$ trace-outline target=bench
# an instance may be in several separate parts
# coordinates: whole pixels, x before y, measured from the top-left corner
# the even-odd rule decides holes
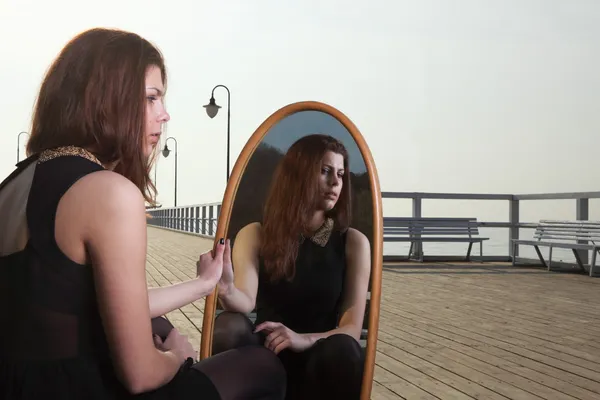
[[[513,250],[516,250],[518,245],[530,245],[534,247],[542,265],[550,271],[552,260],[552,252],[553,248],[563,248],[572,250],[579,267],[585,272],[581,258],[577,250],[581,250],[592,251],[592,257],[589,271],[589,275],[593,277],[593,270],[595,266],[597,252],[600,252],[600,221],[587,221],[577,220],[573,221],[555,220],[540,220],[536,228],[534,235],[533,240],[517,239],[513,239]],[[546,263],[538,247],[543,246],[549,247],[549,261]],[[513,257],[512,264],[515,265],[515,257]],[[589,243],[581,243],[586,241]]]
[[[465,260],[469,262],[473,243],[479,243],[480,251],[480,257],[482,257],[482,242],[490,239],[479,236],[477,218],[448,218],[426,217],[415,218],[411,217],[388,217],[384,219],[384,242],[411,242],[408,256],[409,260],[416,243],[429,242],[465,242],[469,244]],[[420,251],[418,260],[423,262],[423,252]]]

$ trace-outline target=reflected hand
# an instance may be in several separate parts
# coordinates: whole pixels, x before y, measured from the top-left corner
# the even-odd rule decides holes
[[[227,238],[223,255],[223,269],[221,277],[218,284],[218,289],[219,293],[223,294],[227,294],[232,286],[233,286],[234,274],[232,265],[231,254],[230,240]]]
[[[265,340],[264,346],[271,350],[276,354],[287,348],[291,349],[292,351],[299,352],[303,351],[312,346],[307,335],[297,333],[288,328],[284,325],[278,322],[267,321],[260,324],[256,327],[255,332],[265,331],[268,334]]]

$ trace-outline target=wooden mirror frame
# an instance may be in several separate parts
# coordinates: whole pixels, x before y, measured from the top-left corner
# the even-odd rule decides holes
[[[382,199],[377,171],[370,150],[358,128],[340,111],[329,105],[314,101],[304,101],[290,104],[276,111],[259,126],[247,142],[235,163],[225,191],[216,231],[214,247],[220,238],[226,237],[235,198],[242,177],[248,163],[257,148],[271,128],[288,116],[303,111],[318,111],[328,114],[338,120],[346,129],[355,141],[364,161],[370,185],[372,203],[373,227],[371,250],[372,255],[370,297],[368,313],[368,328],[363,380],[361,386],[361,399],[365,400],[369,399],[372,389],[379,324],[383,255],[383,220]],[[217,286],[212,293],[206,297],[202,329],[200,352],[200,360],[209,357],[211,353],[214,324],[217,301]]]

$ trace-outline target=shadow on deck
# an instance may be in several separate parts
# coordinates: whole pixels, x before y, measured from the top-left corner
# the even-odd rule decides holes
[[[381,309],[373,399],[583,399],[600,399],[600,280],[583,274],[549,272],[536,266],[513,267],[508,263],[418,263],[401,262],[384,264]],[[212,241],[194,236],[149,226],[147,273],[148,285],[155,286],[178,282],[195,276],[195,263],[199,254],[211,248]],[[198,301],[169,314],[168,318],[182,331],[189,336],[195,348],[199,349],[204,301]]]

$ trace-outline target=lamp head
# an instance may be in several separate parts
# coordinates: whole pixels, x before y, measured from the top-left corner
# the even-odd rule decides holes
[[[170,150],[165,142],[165,145],[162,151],[162,153],[165,158],[169,156],[170,152]]]
[[[218,111],[221,107],[222,106],[217,105],[213,96],[211,96],[209,103],[209,104],[203,106],[206,110],[207,115],[212,119],[213,118],[217,115]]]

